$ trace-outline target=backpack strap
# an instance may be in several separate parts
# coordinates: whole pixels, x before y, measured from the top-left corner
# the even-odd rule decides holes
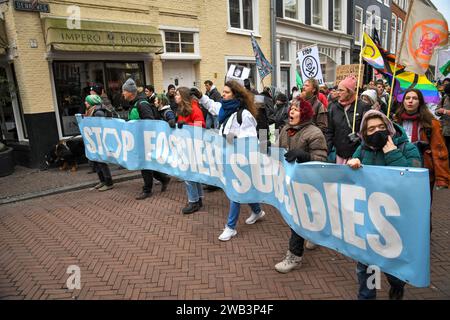
[[[245,109],[246,108],[239,108],[237,112],[237,122],[240,124],[238,125],[242,125],[242,114]]]

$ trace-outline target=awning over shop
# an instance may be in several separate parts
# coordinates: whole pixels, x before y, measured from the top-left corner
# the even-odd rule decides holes
[[[68,20],[64,18],[51,18],[47,17],[42,19],[44,28],[46,44],[56,50],[69,51],[93,51],[114,52],[155,53],[164,51],[161,36],[157,28],[150,25],[117,23],[85,20],[81,20],[80,29],[71,29],[67,26]]]
[[[8,43],[6,33],[5,23],[4,20],[0,19],[0,54],[4,54],[5,53],[5,49],[8,47]]]

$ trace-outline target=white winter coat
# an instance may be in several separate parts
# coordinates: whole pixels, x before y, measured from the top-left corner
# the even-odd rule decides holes
[[[219,128],[219,133],[226,136],[230,133],[234,134],[237,138],[250,137],[257,137],[257,132],[256,128],[257,124],[256,120],[251,113],[247,110],[243,110],[242,115],[242,123],[240,126],[237,120],[237,112],[233,113],[225,124],[221,124]],[[218,115],[222,105],[220,102],[216,102],[204,94],[198,102],[214,116]]]

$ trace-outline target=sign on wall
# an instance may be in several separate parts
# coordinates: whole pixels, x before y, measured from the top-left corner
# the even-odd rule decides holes
[[[14,6],[16,10],[22,11],[26,11],[39,12],[48,13],[50,12],[49,5],[47,4],[41,3],[40,4],[38,0],[27,1],[15,0],[14,2]]]
[[[302,80],[304,82],[309,79],[316,79],[321,86],[324,82],[321,68],[319,54],[317,46],[311,46],[298,51],[297,55],[298,57]]]

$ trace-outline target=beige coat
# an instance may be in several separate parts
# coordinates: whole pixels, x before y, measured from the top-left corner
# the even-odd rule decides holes
[[[292,126],[288,124],[284,126],[280,133],[279,141],[278,146],[290,150],[301,149],[303,150],[311,155],[311,161],[318,161],[327,162],[327,145],[325,137],[320,129],[313,124],[312,121],[308,121],[297,126]],[[295,135],[290,137],[288,134],[288,129],[291,128],[298,129],[298,131]]]

